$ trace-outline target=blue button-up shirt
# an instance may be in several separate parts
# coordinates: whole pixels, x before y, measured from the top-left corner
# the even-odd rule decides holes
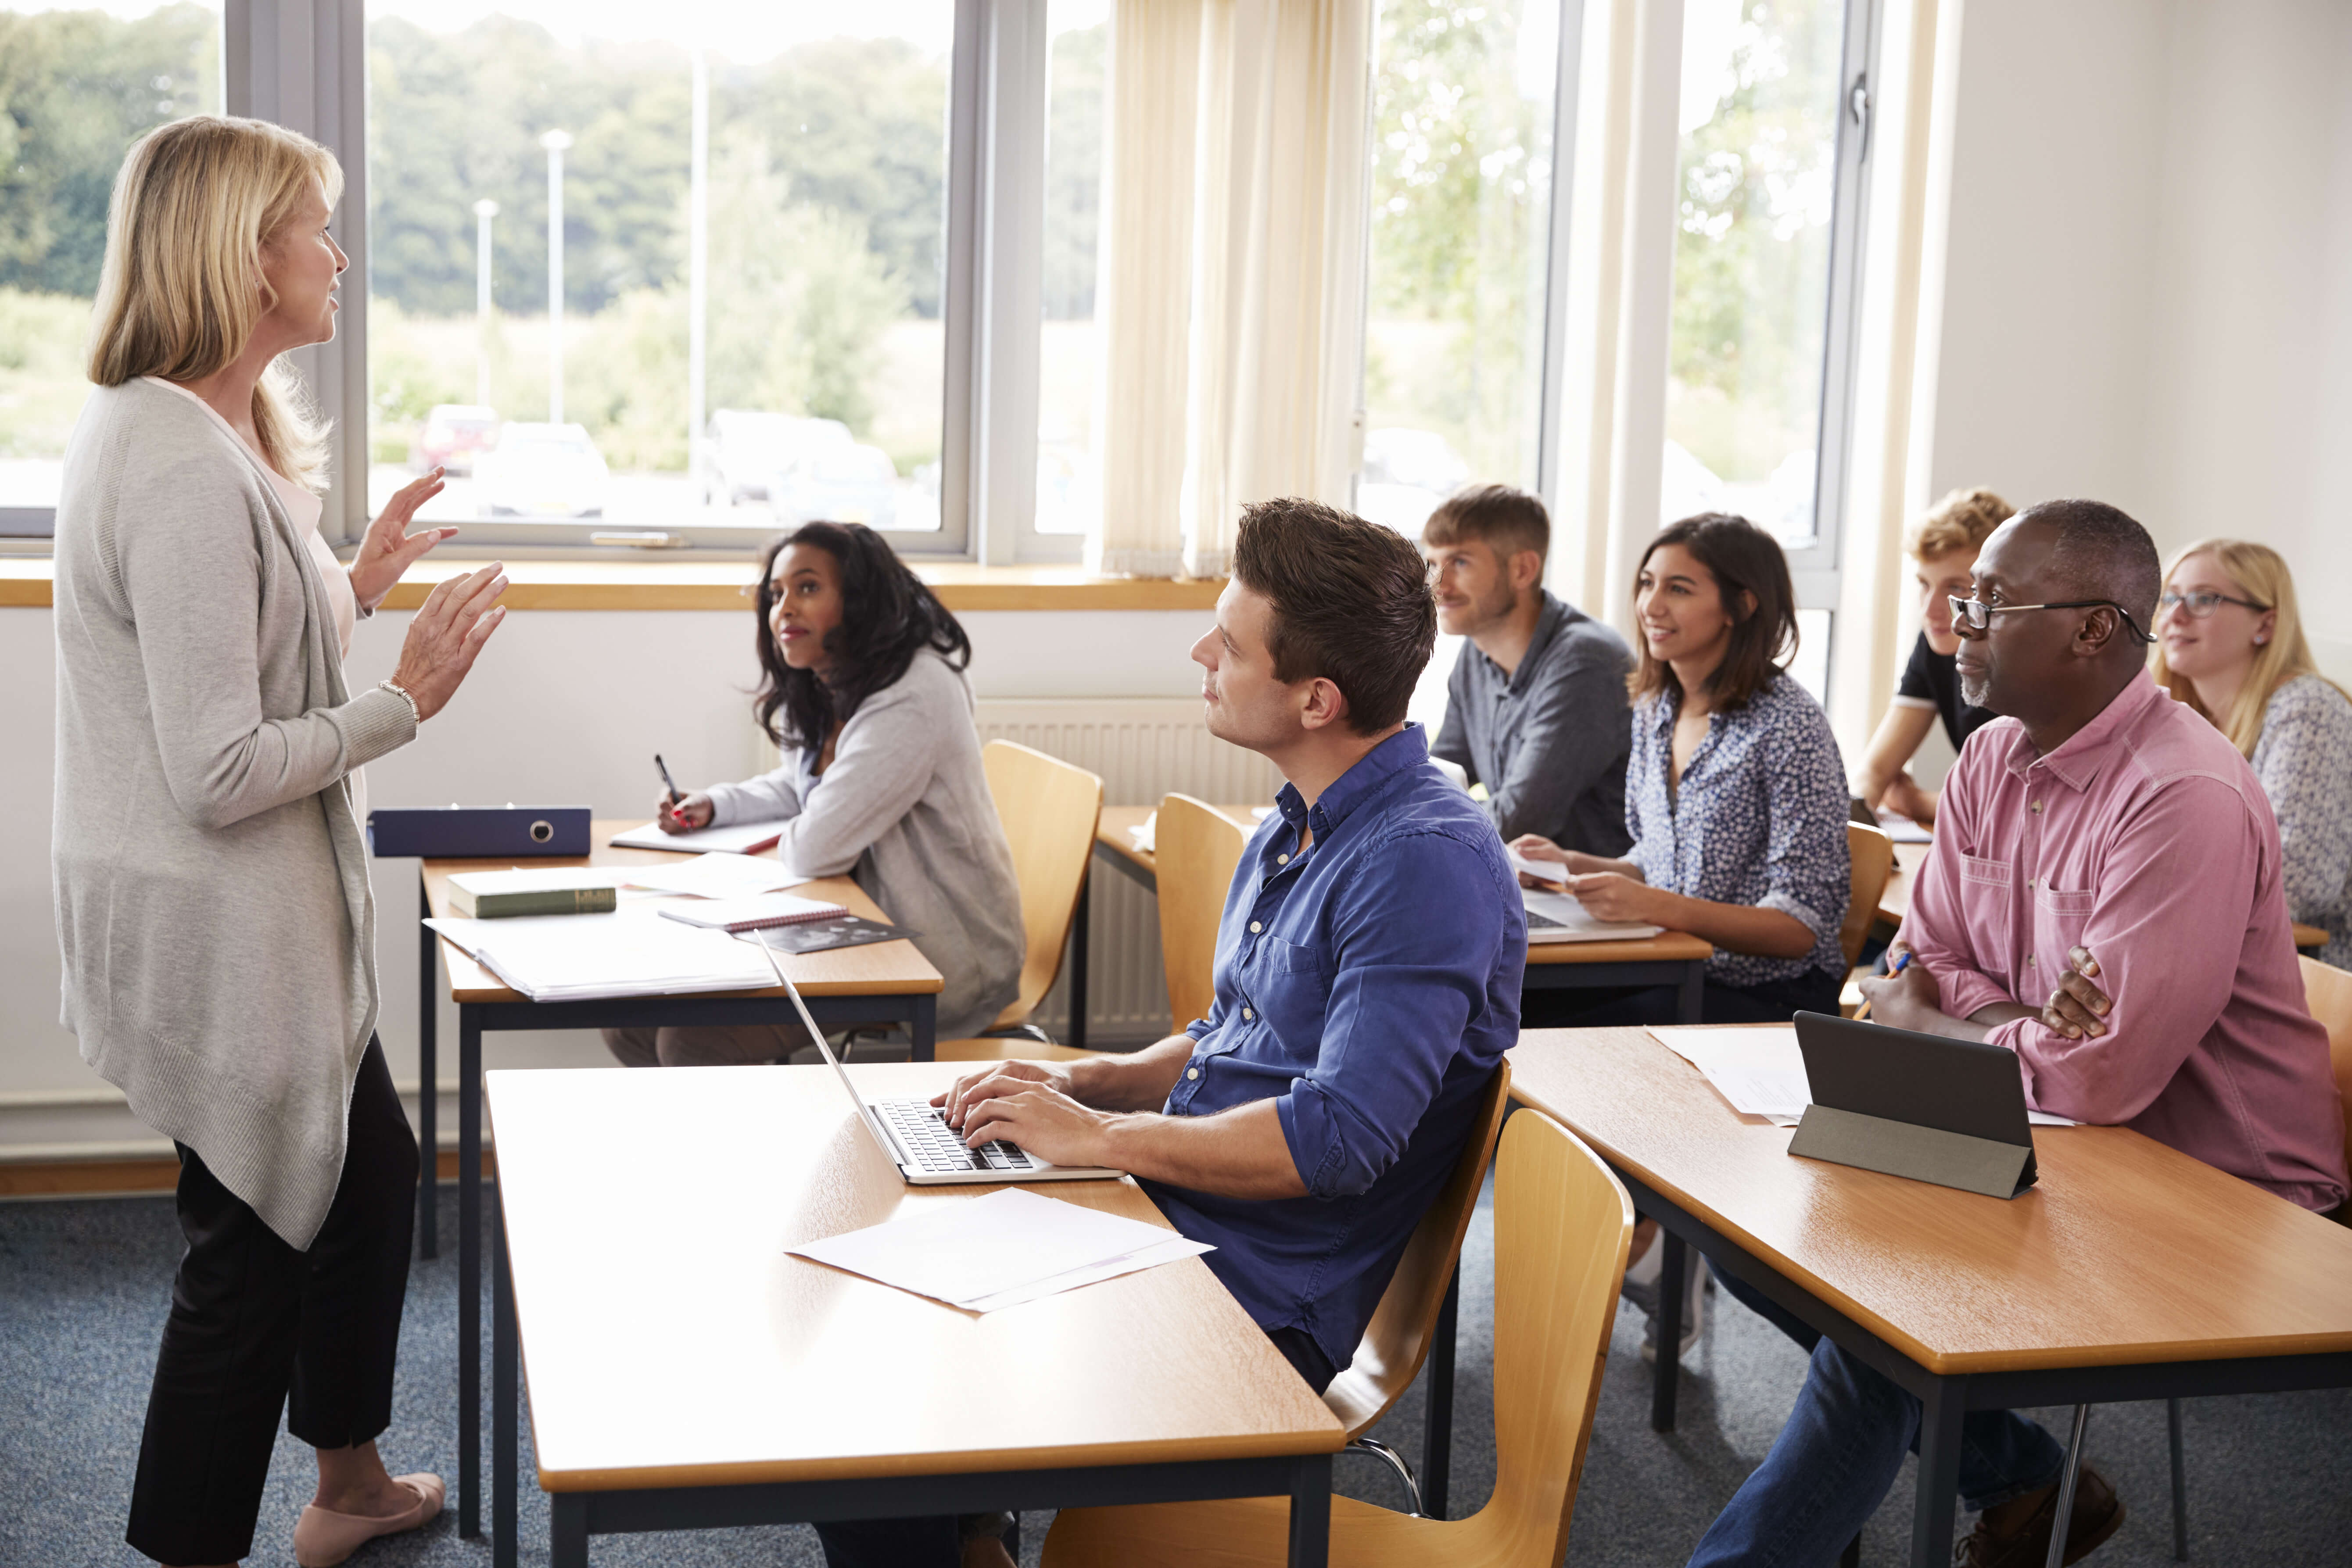
[[[1527,936],[1522,900],[1496,831],[1479,806],[1428,760],[1424,732],[1412,725],[1363,757],[1309,808],[1289,785],[1244,852],[1221,918],[1212,1015],[1190,1026],[1195,1048],[1164,1109],[1169,1115],[1202,1115],[1271,1098],[1307,1197],[1254,1201],[1145,1183],[1178,1231],[1217,1247],[1204,1260],[1264,1329],[1303,1329],[1338,1366],[1346,1367],[1414,1228],[1457,1160],[1481,1092],[1517,1034]],[[1300,829],[1312,825],[1313,844],[1299,852]]]
[[[1706,735],[1693,750],[1678,788],[1669,786],[1673,733],[1680,704],[1667,693],[1635,705],[1627,781],[1627,827],[1636,841],[1625,858],[1642,869],[1647,883],[1699,900],[1780,910],[1801,922],[1817,937],[1811,953],[1786,960],[1717,949],[1708,962],[1708,977],[1718,984],[1745,988],[1796,978],[1816,969],[1842,977],[1845,967],[1839,936],[1851,894],[1847,822],[1849,798],[1841,754],[1822,709],[1793,677],[1778,674],[1739,709],[1711,713]]]

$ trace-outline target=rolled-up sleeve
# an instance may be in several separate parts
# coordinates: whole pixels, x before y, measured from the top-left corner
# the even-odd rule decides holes
[[[1436,1096],[1474,1012],[1483,1005],[1517,894],[1470,844],[1441,831],[1412,831],[1370,854],[1333,916],[1335,971],[1317,1064],[1276,1101],[1278,1115],[1300,1178],[1311,1195],[1326,1200],[1363,1192],[1395,1162]],[[1460,911],[1459,918],[1429,918],[1433,910]]]
[[[2263,852],[2254,822],[2242,798],[2220,780],[2190,777],[2169,785],[2132,815],[2110,844],[2099,872],[2093,907],[2077,939],[2098,961],[2101,988],[2113,1000],[2105,1034],[2070,1040],[2033,1019],[2013,1019],[1988,1038],[2018,1052],[2034,1108],[2099,1124],[2127,1124],[2153,1103],[2229,1003],[2241,954],[2240,943],[2203,940],[2198,936],[2211,911],[2249,908]]]

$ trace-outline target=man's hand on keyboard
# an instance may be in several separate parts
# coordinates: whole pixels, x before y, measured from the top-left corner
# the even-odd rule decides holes
[[[950,1127],[961,1129],[969,1112],[988,1098],[1026,1090],[1042,1084],[1066,1095],[1072,1092],[1067,1069],[1044,1063],[1016,1061],[993,1063],[984,1070],[960,1077],[952,1088],[930,1101]]]
[[[959,1127],[969,1148],[999,1138],[1055,1165],[1072,1167],[1102,1165],[1105,1130],[1118,1115],[1082,1105],[1061,1087],[1034,1079],[996,1079],[996,1090],[967,1103]],[[1034,1068],[1032,1063],[1013,1063],[1007,1066]]]

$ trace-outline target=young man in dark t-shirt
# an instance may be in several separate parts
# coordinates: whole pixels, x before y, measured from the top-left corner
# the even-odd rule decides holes
[[[1868,810],[1884,807],[1927,827],[1934,821],[1937,796],[1922,789],[1908,773],[1908,764],[1938,716],[1955,751],[1992,715],[1962,701],[1953,663],[1960,640],[1952,628],[1949,598],[1969,593],[1970,574],[1981,544],[2014,510],[1989,489],[1955,490],[1942,498],[1916,525],[1906,546],[1916,564],[1915,579],[1921,595],[1922,628],[1888,710],[1870,741],[1853,786],[1855,798]]]

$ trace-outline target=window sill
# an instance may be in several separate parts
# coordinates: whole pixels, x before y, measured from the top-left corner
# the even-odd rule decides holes
[[[510,584],[504,601],[516,610],[736,612],[749,605],[742,589],[752,573],[744,563],[516,562],[508,564]],[[953,612],[1174,610],[1210,611],[1223,587],[1222,580],[1171,580],[1096,577],[1069,567],[991,567],[960,563],[915,564],[916,571]],[[52,562],[47,559],[0,559],[0,608],[47,608],[51,603]],[[421,563],[389,597],[383,608],[410,611],[420,606],[435,582],[472,569],[473,563],[453,560]]]

